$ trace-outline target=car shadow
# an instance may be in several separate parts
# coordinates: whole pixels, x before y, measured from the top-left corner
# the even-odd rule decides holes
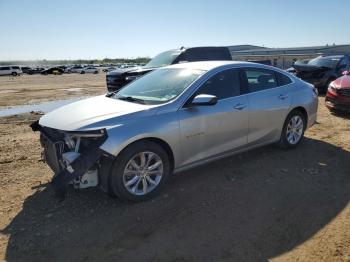
[[[50,185],[45,185],[24,201],[23,208],[5,229],[0,232],[10,236],[6,252],[6,261],[19,261],[23,260],[44,261],[50,260],[61,261],[219,261],[265,261],[291,250],[311,238],[340,213],[350,200],[350,179],[348,173],[350,169],[350,152],[322,141],[305,138],[298,148],[286,151],[269,146],[227,158],[172,176],[168,185],[160,196],[151,201],[135,204],[124,204],[105,195],[97,189],[76,192],[70,189],[66,200],[60,203],[54,198]]]
[[[338,111],[334,111],[330,113],[332,114],[332,115],[336,117],[341,118],[345,120],[350,120],[350,112]]]

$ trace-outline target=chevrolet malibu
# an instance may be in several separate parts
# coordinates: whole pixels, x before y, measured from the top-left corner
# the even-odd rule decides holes
[[[171,174],[237,153],[272,143],[276,143],[285,148],[294,148],[301,142],[305,129],[315,124],[318,104],[316,89],[311,85],[279,69],[259,64],[252,63],[219,61],[189,63],[173,65],[156,70],[129,84],[116,93],[89,98],[64,106],[45,115],[38,121],[31,125],[34,131],[40,131],[40,139],[43,149],[43,158],[54,172],[52,183],[57,195],[62,199],[69,184],[77,188],[99,186],[106,192],[127,201],[141,201],[153,197],[163,188]]]

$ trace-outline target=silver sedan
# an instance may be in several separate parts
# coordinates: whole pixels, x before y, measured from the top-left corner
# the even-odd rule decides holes
[[[43,158],[54,171],[53,185],[58,197],[63,197],[68,184],[81,188],[99,185],[104,191],[129,201],[141,201],[152,197],[160,191],[171,174],[221,158],[268,144],[276,143],[285,148],[294,148],[301,142],[305,130],[316,122],[317,110],[317,90],[311,85],[283,71],[273,67],[252,63],[219,61],[178,64],[158,69],[129,84],[118,92],[86,99],[67,105],[45,115],[39,121],[32,124],[33,130],[41,133],[41,143],[44,149]]]

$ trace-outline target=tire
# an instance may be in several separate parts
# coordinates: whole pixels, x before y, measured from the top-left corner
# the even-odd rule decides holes
[[[18,75],[17,72],[12,72],[12,76],[17,76]]]
[[[152,198],[158,194],[165,185],[170,174],[170,164],[169,157],[165,150],[159,145],[153,142],[147,141],[141,141],[132,144],[122,151],[113,165],[109,178],[109,185],[112,193],[120,199],[120,200],[128,202],[141,202]],[[144,164],[149,161],[149,165],[144,165],[143,172],[140,168],[142,165],[141,154],[144,154]],[[158,174],[147,175],[147,171]],[[128,169],[128,176],[124,173]],[[136,168],[137,165],[139,169]]]
[[[85,71],[81,71],[81,74],[85,74]]]
[[[278,142],[279,146],[285,149],[295,148],[301,141],[304,136],[304,133],[307,125],[305,116],[304,115],[300,110],[292,110],[288,115],[284,123],[279,143]],[[296,125],[295,127],[295,131],[294,133],[291,129],[292,121],[296,121],[294,120],[299,120]],[[301,123],[302,125],[301,127],[297,128],[298,124]],[[293,138],[294,136],[295,140],[293,142]]]

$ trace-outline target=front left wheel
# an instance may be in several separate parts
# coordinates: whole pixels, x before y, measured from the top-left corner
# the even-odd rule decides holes
[[[131,145],[121,152],[114,164],[109,180],[111,191],[119,198],[125,201],[138,202],[146,200],[151,198],[158,194],[166,183],[170,173],[170,166],[169,157],[166,151],[159,145],[150,141],[141,141]]]

